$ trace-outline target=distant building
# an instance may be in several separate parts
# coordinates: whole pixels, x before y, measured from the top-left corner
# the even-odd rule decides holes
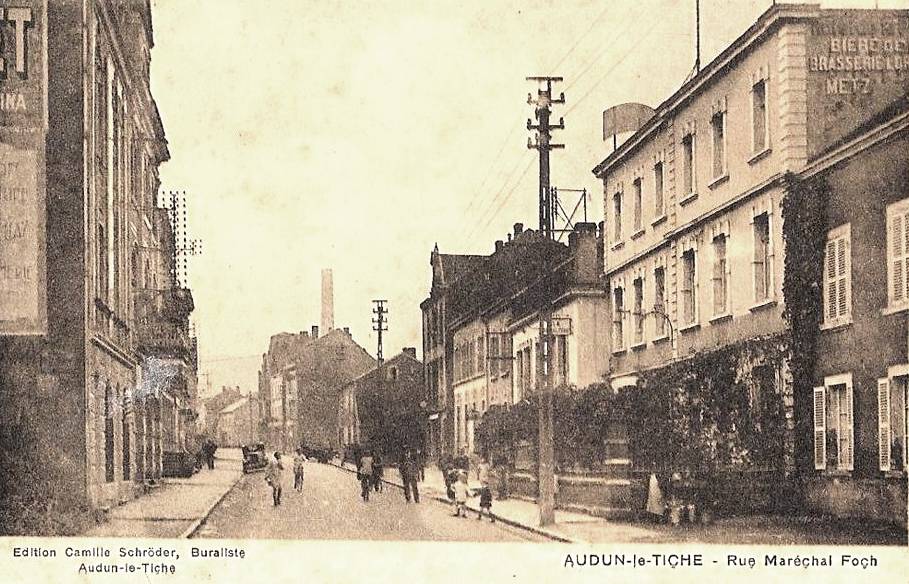
[[[423,302],[428,412],[428,452],[430,456],[475,451],[474,434],[478,422],[491,405],[512,405],[533,393],[540,309],[545,304],[553,309],[555,386],[582,385],[602,381],[607,371],[606,343],[607,311],[605,295],[599,284],[600,246],[596,224],[577,223],[567,245],[543,237],[517,223],[509,242],[497,242],[490,256],[445,256],[433,250],[433,282],[430,297]],[[452,420],[451,426],[441,425],[440,420]],[[448,271],[457,276],[449,281]],[[452,267],[465,266],[456,272]]]
[[[260,396],[266,429],[266,438],[270,444],[286,449],[302,443],[313,446],[339,447],[338,436],[338,399],[344,384],[375,366],[375,359],[353,340],[347,328],[335,329],[320,338],[318,326],[313,326],[311,334],[303,331],[298,335],[283,333],[272,337],[269,352],[263,356],[263,366],[260,372]]]
[[[347,449],[359,446],[371,448],[382,454],[384,458],[397,460],[402,448],[425,449],[424,429],[426,418],[423,365],[416,357],[416,348],[405,348],[402,352],[346,384],[340,393],[338,406],[339,432],[338,440],[342,448]]]
[[[240,447],[244,445],[253,444],[260,441],[259,424],[259,401],[256,394],[252,394],[230,404],[224,408],[217,414],[216,441],[219,447]]]

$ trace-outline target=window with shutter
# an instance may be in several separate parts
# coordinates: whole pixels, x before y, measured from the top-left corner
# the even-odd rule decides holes
[[[909,307],[909,198],[887,207],[887,227],[888,245],[887,249],[888,273],[888,291],[889,309],[901,309]]]
[[[830,231],[825,249],[823,291],[824,303],[824,327],[833,327],[851,322],[851,278],[850,225],[846,224]]]
[[[726,247],[726,235],[719,235],[713,239],[714,264],[713,265],[713,315],[723,315],[727,310],[727,270]]]
[[[770,257],[770,230],[769,217],[767,213],[763,213],[753,218],[753,244],[754,248],[753,267],[754,298],[755,302],[760,302],[771,298],[771,291],[770,270],[771,266]]]
[[[826,415],[825,408],[826,404],[825,391],[825,387],[815,387],[813,393],[814,409],[814,464],[816,470],[824,470],[826,467]]]
[[[888,379],[884,378],[877,381],[878,404],[878,432],[879,454],[879,462],[880,470],[885,471],[889,471],[891,467],[891,455],[890,448],[891,444],[890,427],[890,392]]]
[[[853,384],[851,372],[825,378],[823,388],[815,388],[814,396],[815,438],[815,468],[830,468],[842,471],[853,471],[854,464]],[[821,438],[819,431],[819,424],[823,424],[823,450],[817,441]],[[823,454],[825,458],[822,465],[819,456]],[[823,397],[823,406],[817,401]],[[824,390],[821,396],[818,390]]]

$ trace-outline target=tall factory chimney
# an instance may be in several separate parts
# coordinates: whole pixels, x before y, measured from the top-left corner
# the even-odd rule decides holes
[[[321,273],[321,328],[324,335],[334,329],[333,297],[333,281],[331,269],[323,269]]]

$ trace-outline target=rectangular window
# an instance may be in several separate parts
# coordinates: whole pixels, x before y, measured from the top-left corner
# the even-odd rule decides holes
[[[909,198],[887,207],[887,239],[888,243],[887,254],[888,296],[890,308],[904,308],[909,307]]]
[[[643,229],[643,200],[642,179],[638,178],[633,183],[634,208],[633,210],[634,227],[635,233]]]
[[[476,339],[477,351],[477,360],[476,358],[477,373],[480,374],[484,373],[486,370],[486,363],[485,340],[484,336],[480,336]]]
[[[753,152],[758,154],[768,147],[768,123],[767,106],[766,83],[765,79],[754,84],[752,90],[752,105],[753,111],[752,115],[753,137]]]
[[[497,334],[491,334],[489,341],[489,354],[490,362],[489,367],[491,375],[498,375],[500,371],[500,363],[501,359],[500,348],[500,336]]]
[[[624,342],[623,319],[624,305],[623,290],[620,286],[613,290],[613,303],[614,307],[613,316],[613,334],[614,350],[620,350],[624,349]]]
[[[769,218],[766,212],[754,218],[753,223],[754,255],[753,261],[754,281],[754,298],[757,303],[769,299],[771,286],[770,277],[771,264],[770,259],[770,241]]]
[[[639,344],[643,342],[644,317],[643,302],[643,278],[638,278],[633,281],[634,297],[634,343]]]
[[[823,288],[824,306],[824,326],[834,326],[851,321],[851,278],[850,225],[846,224],[829,232],[825,251]]]
[[[664,214],[664,202],[663,163],[659,162],[654,165],[654,208],[655,214],[658,218]]]
[[[665,299],[665,268],[659,267],[654,270],[654,309],[657,313],[654,319],[654,323],[656,338],[663,338],[666,334]]]
[[[113,399],[112,390],[109,386],[104,389],[104,440],[105,462],[105,478],[106,482],[113,482],[115,478],[114,475],[114,404]]]
[[[907,376],[900,376],[889,379],[885,378],[877,380],[879,423],[878,429],[879,447],[879,463],[881,471],[903,471],[909,469],[907,462],[908,454],[906,437],[909,432],[909,404],[907,398]]]
[[[122,464],[123,480],[129,480],[132,475],[131,470],[130,443],[130,424],[124,407],[122,418]],[[124,402],[126,398],[124,395]]]
[[[682,293],[682,310],[683,324],[694,324],[697,320],[696,291],[696,273],[695,252],[692,248],[682,253],[682,268],[683,274],[681,291]]]
[[[725,314],[728,310],[727,264],[726,251],[726,235],[718,235],[713,240],[713,252],[714,256],[713,271],[713,309],[714,315],[718,315]]]
[[[613,195],[613,212],[614,230],[613,241],[618,242],[622,240],[622,193],[618,192]]]
[[[693,134],[688,134],[682,140],[682,177],[683,197],[687,195],[695,193],[696,186],[695,183],[695,170],[694,166],[695,160],[695,146]]]
[[[853,418],[853,392],[851,375],[825,379],[825,386],[814,389],[815,445],[815,468],[819,470],[830,469],[853,471],[853,447],[854,441]]]
[[[725,123],[726,117],[725,112],[718,112],[711,117],[712,148],[713,154],[713,178],[723,177],[726,173],[725,130],[726,132]]]

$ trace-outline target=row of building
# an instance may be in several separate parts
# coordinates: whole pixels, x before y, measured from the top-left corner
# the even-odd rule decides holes
[[[909,226],[909,12],[902,10],[826,10],[810,4],[777,4],[769,9],[743,34],[649,114],[621,144],[592,167],[603,188],[604,224],[575,224],[566,246],[520,226],[488,255],[431,254],[432,282],[428,298],[422,303],[427,449],[431,456],[475,451],[475,428],[493,405],[517,405],[535,389],[541,305],[553,308],[551,365],[555,386],[581,387],[604,382],[614,391],[641,391],[672,379],[665,371],[695,370],[720,350],[731,349],[735,357],[730,379],[748,390],[740,399],[756,418],[767,408],[779,408],[784,447],[778,464],[809,509],[905,522],[909,359]],[[632,450],[627,465],[646,469],[652,462]]]
[[[20,20],[21,31],[3,27],[3,58],[18,74],[4,75],[0,84],[7,107],[0,108],[0,198],[4,211],[0,255],[0,425],[6,511],[13,517],[3,525],[15,531],[25,508],[72,509],[108,507],[140,494],[166,472],[170,457],[183,455],[194,436],[197,350],[188,319],[194,308],[193,295],[175,279],[177,245],[170,211],[158,205],[158,167],[170,157],[161,119],[149,86],[150,51],[153,43],[150,3],[145,0],[95,2],[19,2],[7,12]]]

